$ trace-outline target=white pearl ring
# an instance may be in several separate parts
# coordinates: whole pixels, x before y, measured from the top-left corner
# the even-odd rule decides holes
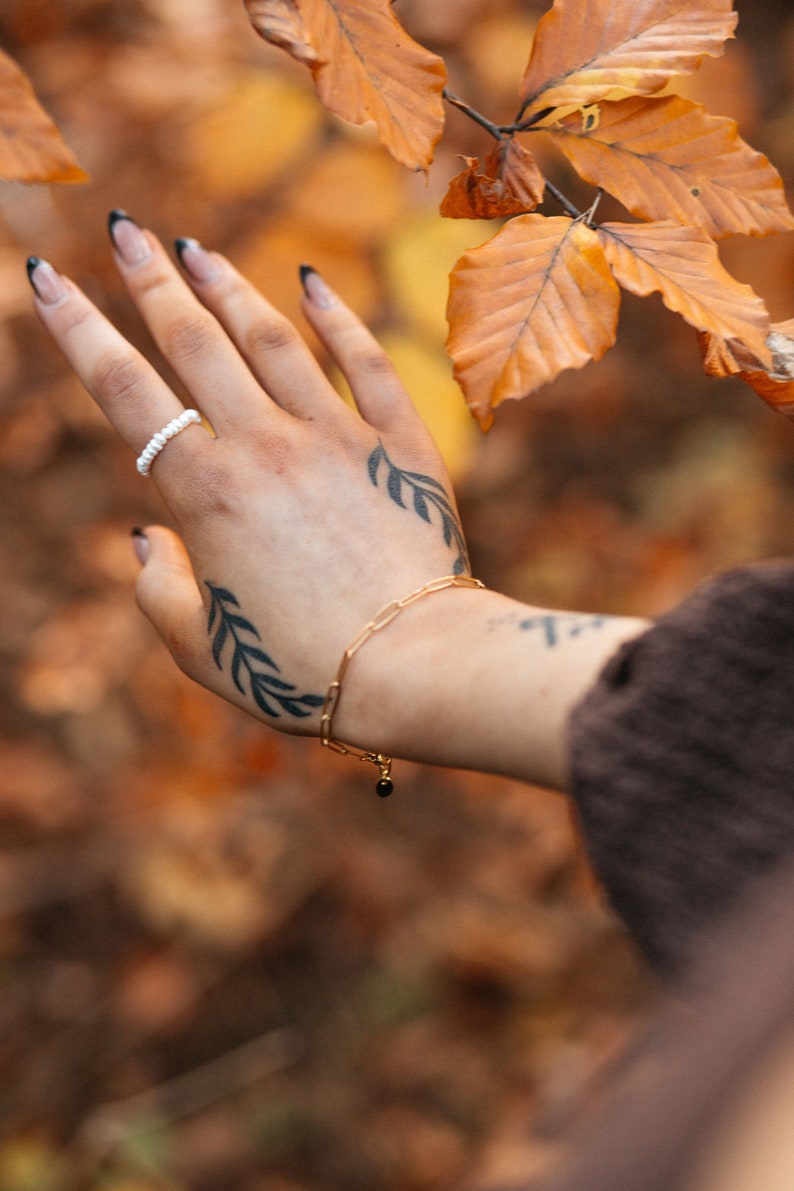
[[[168,442],[188,426],[194,423],[199,424],[202,417],[196,409],[186,409],[178,416],[174,418],[160,431],[153,436],[136,461],[136,468],[142,476],[148,476],[153,462]]]

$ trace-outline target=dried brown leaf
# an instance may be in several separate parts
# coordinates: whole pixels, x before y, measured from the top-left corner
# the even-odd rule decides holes
[[[543,200],[545,181],[534,156],[514,139],[508,138],[499,142],[486,159],[481,169],[479,159],[466,157],[467,168],[451,180],[447,194],[441,204],[440,213],[449,218],[482,219],[499,218],[532,211]]]

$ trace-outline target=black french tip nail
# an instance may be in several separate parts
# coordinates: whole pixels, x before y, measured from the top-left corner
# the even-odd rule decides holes
[[[299,274],[302,287],[305,289],[308,276],[316,272],[313,266],[303,263],[299,267]]]
[[[180,237],[174,240],[174,247],[179,260],[184,266],[184,252],[191,247],[197,246],[198,242],[193,237]]]
[[[322,276],[312,265],[302,264],[299,269],[301,284],[306,298],[319,310],[327,310],[337,305],[337,298]]]
[[[42,262],[42,259],[34,255],[32,255],[27,258],[26,265],[29,281],[35,290],[35,284],[33,275],[35,271]]]
[[[131,531],[131,537],[134,552],[139,562],[143,566],[147,562],[149,553],[149,539],[142,528],[136,526]]]
[[[134,223],[136,222],[127,212],[122,209],[113,209],[108,216],[108,230],[112,240],[114,237],[114,229],[117,223],[124,220]]]

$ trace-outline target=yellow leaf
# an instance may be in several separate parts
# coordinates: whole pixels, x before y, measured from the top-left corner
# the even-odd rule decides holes
[[[193,160],[198,173],[198,183],[210,198],[221,201],[244,198],[259,193],[301,159],[320,132],[324,120],[310,91],[275,74],[249,72],[225,95],[214,99],[212,108],[196,121],[189,133]]]
[[[596,233],[581,222],[562,217],[549,218],[534,214],[516,217],[485,244],[463,255],[452,271],[448,312],[450,332],[446,347],[454,363],[454,373],[483,429],[488,429],[493,420],[491,411],[504,400],[523,397],[569,368],[577,368],[600,357],[615,341],[620,295]]]
[[[432,346],[443,344],[448,330],[445,314],[450,272],[457,258],[483,235],[483,224],[472,221],[439,219],[436,210],[402,222],[384,248],[383,263],[387,287],[401,319],[428,339]]]
[[[400,332],[387,330],[378,334],[378,338],[440,451],[453,481],[460,482],[467,472],[478,437],[474,423],[442,349],[435,350],[415,338]],[[328,370],[332,383],[348,405],[355,410],[355,401],[346,379],[335,366]]]
[[[436,442],[444,458],[453,480],[459,480],[466,471],[477,437],[476,429],[451,372],[448,361],[441,350],[434,351],[404,334],[388,332],[378,337],[390,357],[413,402]]]
[[[0,178],[31,183],[61,182],[72,183],[87,180],[87,175],[80,167],[52,121],[39,104],[29,80],[13,60],[0,49]]]
[[[667,222],[645,224],[604,223],[596,233],[619,284],[641,297],[659,291],[666,306],[699,330],[743,343],[760,361],[769,358],[766,340],[769,330],[769,317],[762,301],[749,287],[736,281],[721,265],[715,243],[702,230]]]
[[[479,0],[475,0],[477,18],[475,27],[468,30],[465,44],[475,50],[466,54],[467,68],[473,72],[479,94],[489,96],[489,107],[512,112],[515,108],[515,80],[521,77],[526,65],[527,46],[531,45],[538,17],[524,5],[512,12],[501,5],[491,7]]]
[[[445,123],[442,93],[446,77],[443,61],[410,38],[394,16],[390,0],[299,0],[244,0],[255,29],[267,40],[272,41],[310,67],[320,100],[333,113],[356,126],[374,120],[381,141],[398,161],[412,169],[427,170]]]
[[[732,0],[594,0],[556,0],[552,8],[539,22],[521,92],[524,118],[549,108],[596,103],[617,87],[633,94],[649,95],[661,89],[672,75],[693,71],[704,55],[719,56],[737,21]]]
[[[267,298],[273,305],[298,326],[314,350],[321,352],[321,346],[301,314],[298,267],[301,262],[308,262],[319,271],[364,321],[372,321],[381,305],[382,299],[368,254],[361,251],[360,243],[337,237],[330,239],[298,217],[294,218],[287,214],[270,223],[265,223],[235,247],[235,262],[243,273]]]
[[[8,1129],[8,1135],[0,1147],[0,1185],[7,1191],[39,1191],[53,1185],[56,1179],[66,1179],[66,1163],[53,1142],[43,1136],[22,1133],[16,1134]]]
[[[404,213],[407,204],[405,172],[375,144],[363,145],[347,139],[331,145],[295,178],[289,200],[289,210],[292,217],[305,222],[306,226],[340,242],[341,248],[353,244],[368,245],[388,234]]]
[[[544,129],[583,178],[613,195],[633,214],[648,220],[673,219],[700,227],[716,238],[733,233],[762,235],[794,228],[794,219],[787,205],[782,180],[766,157],[752,149],[739,136],[734,120],[711,116],[702,107],[675,96],[653,99],[632,98],[599,104],[599,121],[583,122],[582,113],[571,113]]]

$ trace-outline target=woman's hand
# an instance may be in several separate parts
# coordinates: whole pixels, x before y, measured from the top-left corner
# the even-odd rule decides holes
[[[189,240],[177,241],[180,273],[155,237],[121,212],[112,213],[110,225],[119,271],[157,344],[209,426],[190,425],[165,444],[150,471],[182,535],[150,526],[138,548],[147,556],[137,586],[137,598],[182,669],[205,686],[288,732],[317,733],[322,702],[346,646],[381,606],[440,576],[468,571],[465,546],[451,488],[442,459],[381,348],[363,325],[312,269],[303,268],[305,315],[350,384],[358,413],[341,401],[298,332],[220,256]],[[78,289],[46,263],[31,259],[30,270],[40,316],[69,362],[131,450],[130,467],[153,436],[184,410],[183,402]]]
[[[137,584],[137,598],[183,670],[209,688],[281,730],[317,735],[322,705],[345,650],[380,608],[443,576],[469,573],[465,545],[448,477],[438,452],[378,343],[314,271],[303,269],[305,315],[351,385],[358,411],[343,404],[296,330],[221,257],[191,240],[176,241],[183,273],[172,264],[154,236],[118,211],[110,224],[119,269],[156,342],[213,432],[193,423],[165,442],[150,471],[182,535],[150,526],[139,546],[146,559]],[[524,606],[494,592],[449,587],[418,601],[368,641],[352,662],[334,718],[334,736],[364,750],[496,772],[562,788],[567,776],[568,712],[619,643],[645,627],[634,619],[579,616]],[[154,370],[70,281],[34,257],[28,264],[40,315],[69,362],[136,456],[186,407]]]

